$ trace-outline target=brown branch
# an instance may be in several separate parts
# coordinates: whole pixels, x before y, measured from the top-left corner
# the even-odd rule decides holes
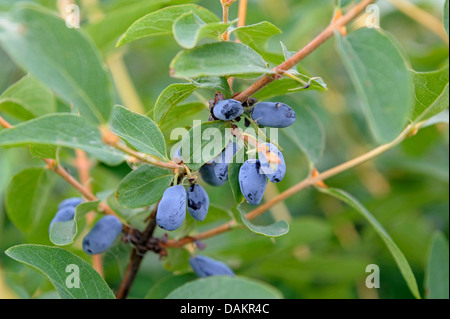
[[[419,125],[413,127],[409,126],[392,142],[382,145],[374,149],[369,152],[319,174],[315,174],[303,180],[272,199],[246,214],[245,216],[248,220],[252,220],[268,210],[280,202],[285,200],[295,194],[311,186],[317,185],[320,187],[322,181],[362,164],[382,154],[396,146],[406,138],[416,133]],[[217,227],[196,235],[197,236],[190,236],[177,240],[170,240],[164,243],[164,247],[180,247],[197,240],[203,240],[231,230],[237,225],[234,220]]]
[[[341,18],[333,22],[314,39],[302,49],[287,60],[273,69],[271,70],[275,72],[274,76],[265,75],[249,87],[244,91],[237,95],[234,99],[243,102],[260,90],[278,78],[282,74],[296,65],[319,47],[334,35],[335,30],[338,30],[349,23],[363,12],[367,6],[376,1],[374,0],[363,0],[351,9]]]
[[[133,247],[133,248],[130,254],[129,261],[128,265],[116,295],[116,299],[126,299],[138,272],[146,251],[140,252],[137,247]],[[150,216],[150,220],[140,239],[139,244],[145,246],[149,241],[152,237],[156,227],[156,214],[159,202],[157,203],[154,208]]]

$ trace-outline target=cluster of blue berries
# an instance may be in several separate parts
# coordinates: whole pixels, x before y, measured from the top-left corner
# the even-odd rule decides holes
[[[239,182],[241,191],[245,198],[250,204],[255,205],[259,204],[263,197],[267,184],[267,178],[273,183],[279,183],[284,177],[286,170],[286,166],[283,155],[277,147],[271,143],[266,143],[258,146],[258,159],[247,160],[240,168],[239,177]],[[277,102],[259,102],[249,112],[253,120],[260,126],[264,126],[278,128],[284,128],[293,124],[296,118],[294,110],[286,104]],[[212,117],[219,120],[229,121],[237,119],[244,113],[245,109],[243,105],[239,101],[232,99],[222,100],[216,101],[211,110]],[[205,182],[215,186],[221,186],[228,178],[228,160],[218,164],[213,160],[202,167],[200,171]],[[237,145],[233,143],[234,155],[236,152]],[[226,148],[220,158],[226,157]]]
[[[209,197],[203,187],[197,184],[191,184],[186,192],[184,185],[178,185],[172,186],[166,189],[158,206],[156,217],[156,221],[158,226],[166,230],[171,231],[178,229],[183,223],[186,217],[186,206],[189,213],[196,221],[203,221],[208,213],[209,205]]]
[[[117,217],[110,215],[103,217],[97,221],[95,225],[85,237],[82,244],[84,252],[91,255],[100,254],[108,250],[113,244],[122,231],[123,227],[121,222]],[[75,218],[75,210],[78,205],[82,203],[82,198],[70,198],[61,202],[58,207],[58,210],[50,224],[49,230],[49,234],[53,225],[57,222],[64,222],[72,220]]]

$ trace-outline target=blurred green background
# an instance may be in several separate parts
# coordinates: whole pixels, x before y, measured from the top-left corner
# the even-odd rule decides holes
[[[280,289],[286,298],[413,298],[410,293],[388,249],[362,217],[335,199],[310,189],[297,194],[265,214],[256,223],[288,216],[292,227],[287,235],[273,240],[255,235],[247,230],[236,230],[208,240],[205,254],[226,262],[240,275],[261,279]],[[373,161],[328,180],[327,185],[344,189],[354,195],[375,215],[404,253],[412,267],[423,295],[423,285],[431,240],[437,230],[448,236],[449,228],[448,200],[449,188],[449,126],[441,124],[423,129],[420,133]],[[314,76],[321,76],[328,86],[327,92],[304,91],[272,100],[286,102],[294,108],[307,107],[318,116],[326,133],[326,148],[318,166],[319,171],[336,165],[376,147],[362,114],[354,89],[331,40],[302,62],[301,66]],[[46,209],[47,213],[33,231],[27,234],[20,232],[8,219],[3,205],[5,188],[11,177],[25,167],[42,166],[42,162],[32,158],[27,149],[1,149],[0,154],[0,297],[43,298],[56,296],[53,287],[45,277],[8,258],[3,252],[11,246],[23,243],[51,244],[48,238],[48,225],[60,200],[77,194],[63,181],[58,179]],[[281,55],[280,40],[293,52],[305,45],[329,23],[333,13],[334,0],[249,0],[247,24],[268,20],[284,31],[269,42],[268,50]],[[146,112],[151,110],[158,96],[167,85],[177,82],[169,76],[169,63],[180,49],[172,37],[164,36],[137,41],[116,50],[109,44],[102,44],[101,48],[105,61],[113,55],[121,54]],[[378,1],[381,11],[381,26],[395,36],[408,56],[414,70],[433,71],[448,63],[448,45],[439,37],[395,8],[387,1]],[[170,251],[172,257],[162,263],[154,254],[147,254],[131,292],[131,297],[143,298],[161,278],[188,270],[186,262],[187,251]],[[83,28],[89,31],[90,24],[116,16],[137,5],[139,1],[120,0],[86,1],[77,1],[81,8]],[[306,158],[292,142],[280,135],[289,172],[283,181],[270,189],[271,196],[290,187],[305,177],[309,169]],[[117,288],[126,266],[129,247],[121,243],[104,255],[106,279],[113,289]],[[92,171],[92,182],[95,192],[111,191],[130,170],[125,164],[115,168],[97,164]],[[0,48],[0,92],[22,77],[22,73]],[[229,209],[233,201],[230,188],[226,185],[220,189],[206,186],[212,203]],[[367,264],[378,264],[381,270],[381,289],[368,289],[365,285]],[[444,1],[414,1],[420,7],[440,20]],[[64,165],[76,176],[72,151],[63,151],[62,158]],[[219,1],[205,0],[197,2],[220,16],[221,8]],[[180,120],[174,126],[192,125],[192,118],[207,118],[207,111]],[[219,216],[202,224],[200,229],[208,229],[221,222]],[[78,241],[68,249],[87,259]],[[36,1],[56,11],[56,1],[42,0]],[[246,87],[251,81],[237,81],[234,88],[236,92]],[[14,1],[0,0],[0,10],[7,10]],[[231,6],[230,19],[237,17],[237,4]],[[136,12],[136,18],[148,13],[142,10]],[[59,110],[67,110],[67,106],[60,102]],[[115,77],[116,86],[121,86],[120,78]],[[205,92],[200,91],[204,98],[209,99]],[[122,101],[117,92],[117,103]]]

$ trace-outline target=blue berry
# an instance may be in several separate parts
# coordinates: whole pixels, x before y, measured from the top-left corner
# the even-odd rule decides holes
[[[224,182],[228,180],[228,169],[229,163],[231,163],[233,159],[234,156],[240,148],[240,146],[234,142],[230,142],[225,148],[219,156],[214,160],[215,162],[214,169],[217,179]]]
[[[242,105],[239,101],[232,99],[229,99],[225,100],[221,100],[217,102],[214,106],[212,111],[214,116],[218,119],[221,120],[226,121],[230,121],[241,115],[244,111],[244,109]]]
[[[63,222],[73,220],[75,215],[75,208],[71,206],[64,206],[60,209],[59,209],[50,223],[49,228],[49,234],[53,224],[57,222]]]
[[[263,102],[256,104],[252,112],[252,118],[256,121],[258,125],[277,128],[282,128],[287,127],[293,124],[296,118],[294,110],[286,104],[277,102]]]
[[[247,160],[241,167],[239,173],[239,182],[241,191],[246,200],[252,205],[258,205],[262,201],[263,197],[267,184],[267,180],[266,176],[260,173],[260,168],[261,164],[259,160],[251,161],[251,162]]]
[[[207,183],[213,186],[219,186],[223,185],[226,181],[224,180],[220,180],[217,176],[215,172],[215,165],[217,165],[213,162],[212,162],[204,164],[199,171],[201,175],[203,180]]]
[[[116,239],[122,231],[122,224],[118,218],[114,216],[109,215],[104,217],[97,221],[97,222],[91,230],[85,237],[82,244],[84,252],[91,255],[99,254],[104,252],[108,250],[113,244]]]
[[[266,153],[260,152],[258,153],[261,166],[261,172],[267,176],[269,180],[273,183],[278,183],[284,178],[286,170],[286,166],[284,158],[282,154],[276,146],[270,143],[265,143],[269,151]],[[266,157],[266,156],[270,158],[273,153],[279,158],[281,163],[270,163]]]
[[[207,193],[202,186],[196,184],[192,184],[189,188],[187,192],[187,209],[191,216],[198,221],[203,221],[208,213],[209,205],[209,198]]]
[[[166,230],[171,231],[175,230],[180,227],[183,223],[185,219],[186,215],[186,193],[185,188],[181,185],[176,185],[166,189],[158,206],[156,217],[156,221],[158,226]]]
[[[192,257],[188,260],[191,266],[194,271],[199,277],[216,276],[224,275],[229,276],[235,276],[234,272],[224,263],[213,259],[209,257],[198,255],[200,256]]]
[[[64,207],[68,206],[69,207],[75,207],[82,203],[82,198],[76,197],[72,198],[69,198],[65,200],[64,200],[59,204],[58,209],[59,210],[60,210]]]

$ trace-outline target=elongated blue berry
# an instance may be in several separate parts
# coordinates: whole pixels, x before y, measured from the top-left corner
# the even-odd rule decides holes
[[[83,250],[88,254],[93,255],[102,253],[108,250],[113,244],[116,239],[122,231],[122,225],[119,219],[114,216],[109,215],[104,217],[97,221],[97,222],[91,230],[85,237],[83,240]]]
[[[286,104],[277,102],[259,102],[254,108],[252,112],[252,118],[256,121],[258,125],[277,128],[282,128],[287,127],[293,124],[296,118],[294,110]]]
[[[261,172],[267,176],[269,180],[273,183],[277,183],[281,181],[284,177],[286,172],[286,166],[284,158],[281,152],[276,146],[270,143],[266,143],[263,145],[267,146],[268,150],[267,152],[260,152],[258,153],[261,166]],[[274,161],[279,159],[279,163]]]
[[[216,164],[212,162],[204,164],[199,171],[201,175],[203,180],[207,183],[213,186],[219,186],[223,185],[226,181],[218,179],[216,174],[215,171],[215,166]]]
[[[75,207],[82,203],[82,198],[76,197],[72,198],[69,198],[65,200],[64,200],[59,204],[58,209],[59,210],[66,206],[71,207]]]
[[[241,167],[239,173],[239,182],[241,191],[246,200],[252,205],[257,205],[262,201],[263,197],[267,184],[267,180],[266,176],[260,173],[260,167],[261,165],[259,160],[251,161],[246,161]]]
[[[218,179],[224,182],[228,180],[228,169],[229,163],[231,163],[233,159],[234,156],[240,148],[240,146],[234,142],[230,142],[221,153],[217,157],[214,161],[215,163],[214,168],[215,174],[217,178]]]
[[[192,217],[198,221],[203,221],[208,213],[209,205],[209,197],[207,193],[202,186],[196,184],[192,184],[187,191],[187,207],[188,211]]]
[[[166,230],[171,231],[175,230],[180,227],[183,223],[185,219],[186,215],[186,192],[184,186],[180,185],[176,185],[166,189],[158,206],[156,217],[156,221],[158,226]]]
[[[67,221],[72,220],[74,219],[75,211],[75,207],[69,206],[64,206],[60,209],[59,209],[50,223],[49,228],[49,234],[53,224],[57,222],[63,222]]]
[[[209,257],[205,256],[198,255],[198,256],[189,258],[189,262],[191,266],[194,271],[199,277],[216,276],[224,275],[229,276],[233,276],[235,275],[231,268],[224,263],[213,259]]]
[[[230,121],[241,115],[244,111],[244,109],[242,105],[239,101],[232,99],[229,99],[225,100],[221,100],[217,102],[214,106],[212,111],[214,116],[219,120]]]

